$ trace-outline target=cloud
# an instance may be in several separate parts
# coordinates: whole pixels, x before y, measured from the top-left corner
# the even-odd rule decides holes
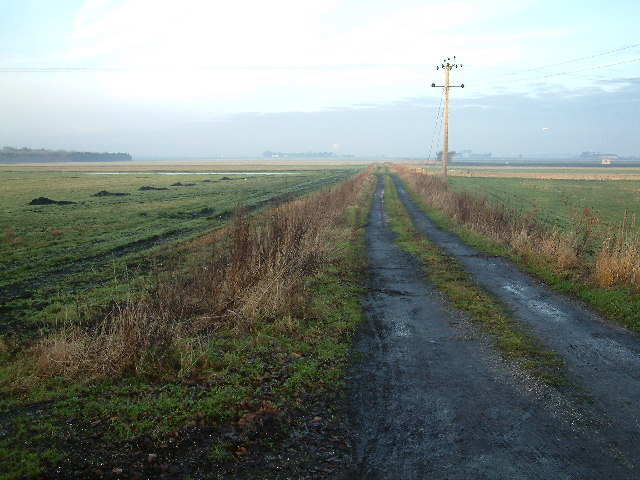
[[[177,102],[198,98],[223,112],[233,110],[232,99],[237,101],[236,111],[259,110],[274,111],[284,104],[285,109],[317,109],[373,102],[387,102],[417,95],[436,77],[433,67],[442,54],[440,45],[443,38],[454,41],[449,48],[467,50],[467,57],[490,66],[518,55],[522,50],[516,44],[487,33],[478,34],[478,25],[517,14],[531,3],[500,0],[480,3],[476,2],[373,1],[366,4],[350,0],[320,0],[308,3],[295,0],[217,2],[190,0],[181,3],[153,0],[87,0],[75,16],[74,29],[68,36],[70,48],[55,57],[71,66],[125,69],[116,75],[103,75],[104,91],[108,95],[140,100]],[[534,33],[517,31],[516,37],[547,35],[549,30]]]
[[[574,64],[565,61],[636,43],[634,19],[640,8],[627,2],[608,3],[606,16],[588,2],[539,0],[452,0],[317,0],[309,3],[296,0],[238,0],[231,2],[203,0],[88,0],[81,3],[65,2],[46,11],[37,0],[7,3],[0,24],[0,58],[5,66],[45,67],[43,72],[1,73],[0,108],[13,121],[2,130],[7,142],[48,146],[45,142],[72,143],[65,148],[99,148],[114,142],[135,153],[208,154],[258,153],[265,149],[284,150],[327,149],[338,143],[342,152],[420,155],[428,148],[442,91],[429,86],[442,81],[442,73],[434,67],[445,56],[455,55],[465,67],[452,73],[452,83],[467,86],[452,92],[452,139],[458,148],[497,152],[578,149],[631,151],[637,146],[627,128],[638,123],[637,62],[590,70],[598,65],[636,59],[640,48],[623,49],[610,57],[597,56]],[[526,132],[540,133],[543,125],[550,127],[546,145]],[[87,70],[60,72],[69,67]],[[616,31],[616,36],[593,33]]]
[[[76,21],[76,29],[71,36],[79,44],[69,54],[69,58],[84,59],[117,53],[120,65],[165,66],[250,66],[309,63],[303,55],[308,46],[313,43],[315,25],[314,18],[335,5],[338,0],[321,0],[311,3],[286,0],[267,2],[252,0],[237,0],[233,2],[213,2],[202,0],[189,0],[181,2],[150,0],[132,0],[125,2],[89,1],[79,12]]]
[[[214,115],[202,112],[194,117],[190,109],[165,111],[159,106],[135,113],[124,111],[125,105],[91,104],[93,122],[89,126],[80,105],[63,126],[55,117],[42,118],[37,130],[49,133],[36,135],[24,128],[17,129],[18,144],[95,150],[128,151],[133,154],[159,157],[257,155],[266,150],[283,151],[329,151],[338,143],[342,154],[424,157],[442,147],[440,135],[434,131],[439,104],[431,98],[422,97],[376,105],[362,105],[357,108],[337,108],[320,111],[249,113]],[[636,83],[612,92],[590,88],[570,97],[559,91],[537,98],[514,93],[506,93],[469,100],[453,97],[450,115],[450,148],[454,150],[471,149],[477,152],[492,152],[496,155],[514,155],[532,153],[558,153],[575,154],[585,151],[604,151],[627,155],[640,154],[640,119],[637,114],[640,97],[640,84]]]

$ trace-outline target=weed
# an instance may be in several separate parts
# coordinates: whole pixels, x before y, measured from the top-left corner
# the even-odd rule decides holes
[[[214,444],[209,451],[209,455],[212,460],[217,463],[221,463],[226,462],[232,460],[234,456],[231,450],[233,448],[233,444],[230,442],[223,442],[225,441]]]

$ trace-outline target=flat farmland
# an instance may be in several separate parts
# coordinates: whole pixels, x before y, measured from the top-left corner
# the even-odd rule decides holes
[[[528,178],[551,179],[586,180],[640,180],[640,167],[617,167],[613,168],[604,166],[582,167],[523,166],[506,165],[502,166],[476,166],[458,165],[454,164],[449,165],[448,173],[450,176],[461,177],[504,178]],[[430,172],[438,174],[442,169],[442,165],[425,164],[419,166]]]
[[[598,167],[588,168],[480,167],[469,169],[465,167],[452,167],[449,180],[452,187],[457,191],[463,191],[487,197],[490,202],[506,205],[527,212],[535,209],[540,219],[546,223],[565,229],[585,221],[585,215],[605,229],[611,224],[618,225],[624,221],[632,222],[634,215],[640,214],[640,168],[603,169]]]
[[[640,213],[640,181],[594,180],[565,180],[543,179],[502,178],[455,177],[451,179],[452,186],[457,190],[463,190],[476,194],[485,195],[492,201],[527,211],[536,208],[542,220],[563,227],[568,227],[585,214],[585,209],[589,209],[603,223],[621,223],[626,216],[630,220],[634,214]]]
[[[59,319],[63,303],[68,303],[69,296],[90,288],[100,287],[121,273],[123,268],[149,270],[149,252],[161,247],[167,250],[177,241],[186,240],[227,221],[239,206],[253,211],[283,199],[293,197],[334,184],[355,172],[358,166],[294,166],[195,164],[128,164],[45,165],[9,165],[0,167],[1,210],[0,215],[0,298],[3,329],[13,321]]]

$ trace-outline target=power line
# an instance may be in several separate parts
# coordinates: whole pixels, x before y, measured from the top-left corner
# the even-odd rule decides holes
[[[442,111],[439,124],[437,137],[436,146],[434,153],[434,162],[437,161],[437,153],[440,148],[441,143],[442,139],[443,121]]]
[[[350,65],[284,65],[262,66],[241,65],[231,66],[161,66],[139,67],[4,67],[0,68],[0,73],[55,73],[59,72],[66,73],[124,73],[128,72],[137,73],[151,72],[182,71],[188,72],[193,71],[259,71],[263,70],[267,71],[272,70],[321,70],[360,69],[377,68],[377,65],[361,64],[352,64]]]
[[[439,107],[436,115],[436,119],[434,123],[434,130],[432,136],[431,144],[429,152],[427,159],[431,159],[431,154],[433,151],[434,142],[436,141],[436,132],[438,135],[438,143],[436,147],[436,152],[439,145],[439,137],[442,124],[442,109],[444,94],[444,89],[441,94]],[[437,127],[440,126],[440,129]]]
[[[635,59],[627,60],[618,62],[575,70],[561,72],[537,76],[524,78],[520,79],[511,79],[509,83],[515,83],[528,82],[534,80],[553,77],[567,75],[600,69],[607,68],[623,64],[631,63],[635,62],[640,61],[640,57]],[[485,85],[489,83],[495,83],[495,79],[493,82],[474,82],[474,85]]]
[[[570,74],[574,73],[578,73],[602,68],[606,68],[618,65],[640,61],[640,57],[632,60],[623,61],[605,65],[596,66],[578,70],[571,71],[552,74],[527,79],[523,79],[523,81],[528,80],[540,78],[545,78]]]
[[[577,62],[602,56],[626,50],[637,47],[640,47],[640,44],[636,44],[627,46],[579,58],[567,60],[560,62],[541,66],[504,74],[501,77],[517,75],[539,70]],[[482,77],[474,81],[474,84],[478,84],[484,80],[494,81],[496,77],[490,76],[492,77]],[[604,68],[607,66],[597,67],[600,68]]]
[[[186,71],[265,70],[312,70],[369,69],[394,69],[423,68],[425,64],[417,63],[389,64],[365,63],[363,64],[284,65],[238,65],[216,66],[192,66],[188,67],[167,65],[161,66],[139,67],[0,67],[0,73],[36,73],[61,72],[65,73],[136,72],[171,71],[181,70]],[[509,73],[501,76],[512,76],[589,59],[634,48],[640,47],[640,43],[587,56]],[[477,81],[489,80],[493,81],[493,77],[480,77]]]

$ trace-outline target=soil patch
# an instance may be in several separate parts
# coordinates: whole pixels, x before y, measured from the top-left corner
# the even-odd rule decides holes
[[[29,205],[63,205],[76,204],[76,202],[70,201],[57,201],[50,199],[46,197],[39,197],[34,199],[29,202]]]
[[[63,439],[65,448],[70,454],[63,464],[46,474],[46,478],[56,479],[155,478],[180,479],[191,478],[200,480],[223,479],[252,480],[256,478],[309,480],[332,479],[344,479],[344,472],[348,471],[349,447],[341,437],[344,433],[340,424],[332,420],[323,398],[310,398],[305,408],[248,414],[238,422],[220,427],[206,426],[202,420],[181,425],[166,438],[154,440],[146,436],[114,445],[101,442],[100,438],[109,434],[107,422],[97,422],[87,425],[71,421],[77,431],[84,432],[84,437],[77,439]],[[215,457],[213,453],[215,445],[226,445]]]
[[[125,196],[129,196],[130,194],[129,193],[117,192],[111,192],[106,190],[102,190],[102,191],[96,193],[91,196],[96,197],[115,196],[120,197]]]

